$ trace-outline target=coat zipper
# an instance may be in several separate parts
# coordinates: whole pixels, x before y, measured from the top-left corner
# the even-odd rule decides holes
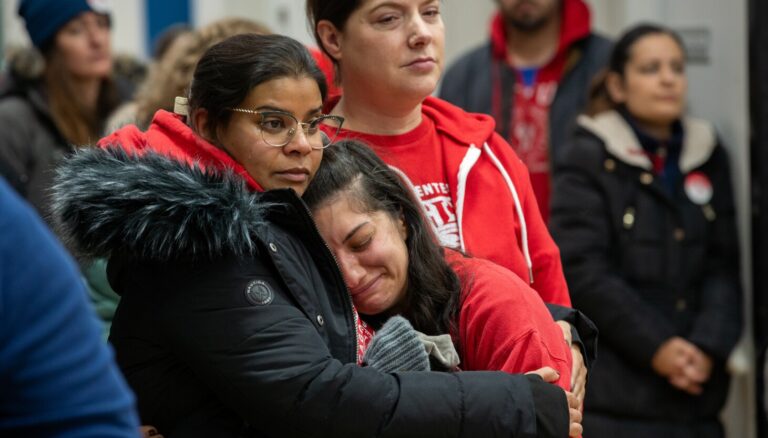
[[[343,280],[341,282],[346,300],[352,315],[353,325],[354,347],[355,363],[359,365],[360,361],[358,343],[358,324],[359,326],[358,314],[355,310],[350,294]],[[309,218],[313,228],[316,234],[320,239],[327,251],[333,260],[338,274],[342,273],[337,259],[326,242],[325,241],[320,234],[311,212],[306,204],[303,200],[299,199],[303,207]]]

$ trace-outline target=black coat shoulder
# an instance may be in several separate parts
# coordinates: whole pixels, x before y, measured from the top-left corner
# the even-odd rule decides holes
[[[492,68],[491,48],[490,43],[485,43],[470,50],[461,56],[448,67],[442,79],[439,93],[439,97],[468,111],[479,111],[486,106],[485,100],[490,101],[491,81],[490,72]],[[475,102],[479,99],[483,99],[483,102]]]
[[[554,161],[555,172],[566,169],[575,170],[579,169],[592,172],[604,164],[604,161],[608,156],[606,149],[605,142],[589,130],[582,126],[577,126],[567,143],[565,143],[560,158]]]

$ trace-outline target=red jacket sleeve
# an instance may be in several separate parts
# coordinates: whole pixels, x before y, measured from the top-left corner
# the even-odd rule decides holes
[[[512,373],[524,373],[549,365],[561,374],[557,384],[570,391],[571,357],[561,329],[553,320],[538,294],[516,275],[507,269],[488,261],[480,259],[454,259],[453,266],[462,282],[463,288],[462,293],[463,299],[460,312],[459,323],[460,350],[462,354],[462,370],[500,370]]]
[[[563,271],[559,249],[553,240],[543,220],[531,185],[528,171],[525,165],[516,155],[512,149],[498,134],[494,133],[489,142],[489,146],[507,171],[517,190],[527,227],[528,239],[528,246],[533,266],[533,273],[534,281],[532,286],[540,295],[545,302],[571,307],[571,302]]]

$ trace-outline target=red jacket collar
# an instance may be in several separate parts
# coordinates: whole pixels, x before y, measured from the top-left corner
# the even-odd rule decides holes
[[[573,43],[582,39],[590,34],[590,26],[591,18],[588,6],[581,0],[562,0],[562,16],[559,46],[555,58],[566,51]],[[498,11],[492,19],[491,28],[491,36],[492,54],[495,59],[500,60],[507,60],[507,34],[503,18]]]

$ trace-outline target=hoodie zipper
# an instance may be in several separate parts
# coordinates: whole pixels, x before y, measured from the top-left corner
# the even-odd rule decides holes
[[[358,314],[355,310],[349,291],[345,283],[342,278],[341,282],[346,300],[352,315],[353,325],[354,347],[355,363],[360,364],[358,341],[358,330],[359,320]],[[313,229],[334,262],[337,274],[341,275],[341,270],[337,259],[326,242],[325,241],[320,234],[311,212],[305,202],[299,198],[299,200],[310,220]]]

